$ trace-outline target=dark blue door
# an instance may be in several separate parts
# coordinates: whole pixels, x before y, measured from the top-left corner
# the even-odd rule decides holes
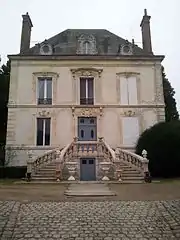
[[[96,179],[96,170],[95,159],[93,158],[83,158],[81,159],[80,160],[80,180],[83,181],[95,181]]]
[[[96,141],[97,139],[97,121],[96,117],[79,117],[78,120],[78,140],[81,141]]]

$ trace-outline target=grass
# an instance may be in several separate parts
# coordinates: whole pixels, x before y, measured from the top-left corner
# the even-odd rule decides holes
[[[7,185],[14,184],[15,181],[17,181],[17,179],[0,179],[0,185]]]
[[[154,183],[180,183],[180,178],[159,178],[158,179],[154,179],[152,180],[156,182]]]

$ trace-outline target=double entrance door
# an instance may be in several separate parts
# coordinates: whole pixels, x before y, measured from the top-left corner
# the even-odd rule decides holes
[[[96,179],[96,167],[95,160],[96,162],[95,158],[81,158],[80,161],[80,180],[83,181],[95,181]]]
[[[97,121],[96,117],[79,117],[78,120],[78,140],[81,141],[96,141],[97,139]],[[80,158],[80,180],[83,181],[92,181],[96,180],[96,159],[94,158]]]
[[[78,120],[78,140],[81,141],[96,141],[97,139],[97,121],[96,117],[79,117]]]

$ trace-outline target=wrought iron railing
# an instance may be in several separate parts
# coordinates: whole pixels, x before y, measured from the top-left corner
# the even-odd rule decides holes
[[[51,105],[52,103],[52,98],[38,98],[38,105]]]
[[[94,98],[80,98],[80,105],[94,105]]]

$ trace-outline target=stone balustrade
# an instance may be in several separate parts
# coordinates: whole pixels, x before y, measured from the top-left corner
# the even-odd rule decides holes
[[[116,160],[115,162],[117,167],[117,171],[119,170],[118,167],[118,163],[123,162],[128,163],[128,165],[142,173],[144,177],[145,181],[149,181],[150,175],[148,166],[149,162],[149,160],[147,158],[147,151],[145,150],[142,151],[142,154],[143,156],[138,155],[132,152],[127,151],[120,148],[116,148],[115,152]]]

